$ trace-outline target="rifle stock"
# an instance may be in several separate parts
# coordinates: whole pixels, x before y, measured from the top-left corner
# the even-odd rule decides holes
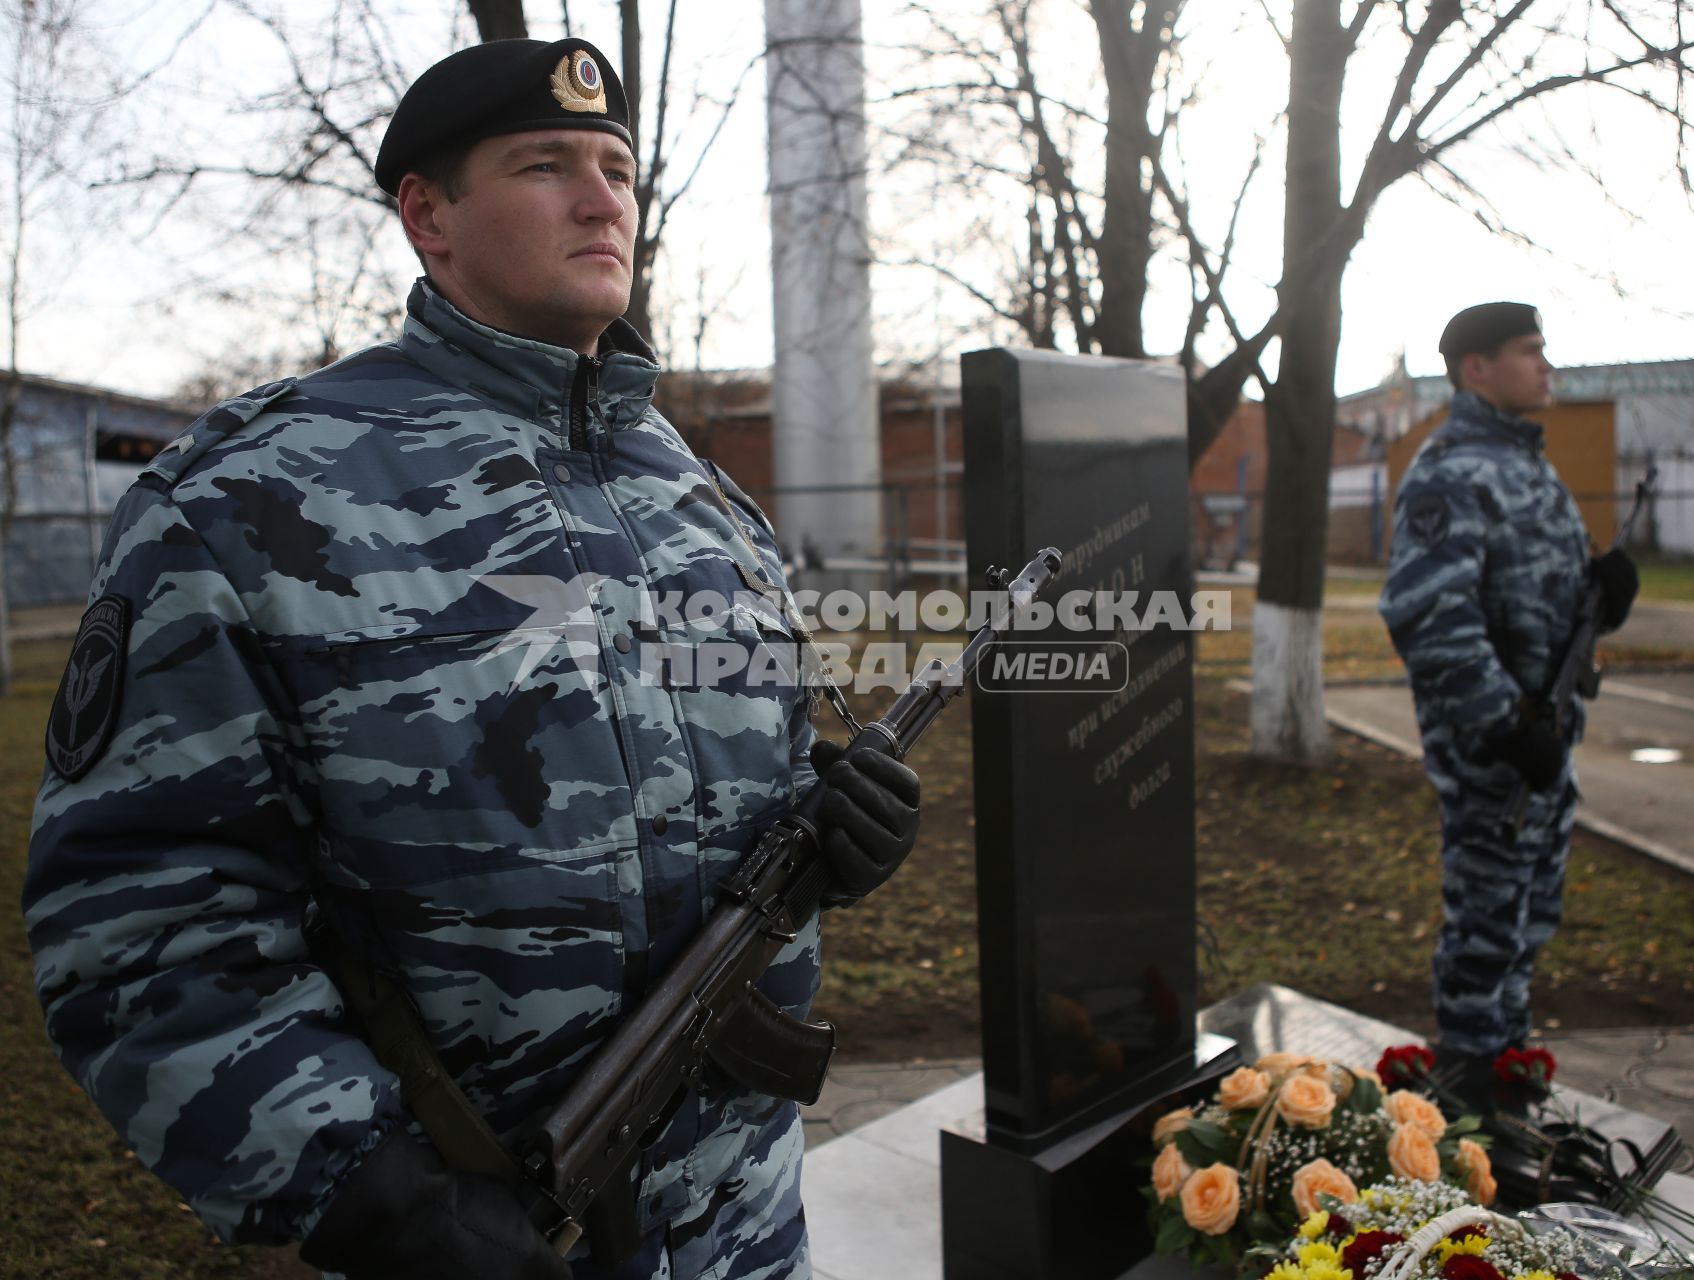
[[[627,1179],[637,1153],[656,1138],[688,1090],[703,1091],[709,1063],[755,1088],[804,1102],[816,1101],[834,1045],[833,1027],[789,1019],[757,991],[754,984],[784,945],[794,939],[816,909],[830,883],[815,818],[828,786],[821,779],[769,828],[727,881],[706,923],[623,1022],[600,1046],[555,1107],[542,1119],[519,1156],[531,1219],[563,1254],[580,1238],[589,1204],[606,1188]],[[1008,591],[1003,606],[950,667],[935,661],[915,678],[883,717],[857,731],[846,749],[869,748],[901,758],[970,678],[986,647],[1050,583],[1061,565],[1057,550],[1046,547],[1015,578],[990,570],[992,583]]]

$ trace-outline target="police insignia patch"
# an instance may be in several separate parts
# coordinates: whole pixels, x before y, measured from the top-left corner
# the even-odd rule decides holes
[[[120,703],[129,625],[129,602],[121,596],[110,594],[101,597],[85,612],[51,710],[46,731],[46,754],[53,770],[68,781],[76,781],[96,762],[108,743],[116,723]]]
[[[1410,533],[1426,546],[1436,545],[1446,537],[1449,527],[1449,515],[1446,501],[1440,494],[1426,493],[1416,498],[1408,505],[1406,519]]]

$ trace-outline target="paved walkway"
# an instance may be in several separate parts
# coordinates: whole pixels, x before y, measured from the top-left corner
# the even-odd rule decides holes
[[[1588,729],[1574,756],[1583,796],[1578,812],[1579,824],[1670,864],[1694,873],[1694,672],[1612,674],[1603,681],[1600,696],[1589,705]],[[1417,759],[1421,754],[1410,690],[1404,683],[1325,686],[1325,711],[1332,724]]]

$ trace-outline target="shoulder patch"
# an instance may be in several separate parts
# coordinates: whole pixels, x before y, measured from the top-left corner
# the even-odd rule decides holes
[[[219,403],[200,418],[161,451],[141,474],[143,479],[161,481],[166,489],[173,487],[209,449],[242,429],[270,405],[282,399],[295,389],[299,379],[287,378],[260,387]]]
[[[1424,492],[1410,501],[1406,510],[1406,525],[1412,536],[1425,546],[1435,546],[1446,538],[1450,525],[1450,515],[1446,497],[1439,492]]]
[[[122,596],[107,593],[86,610],[49,715],[46,733],[46,754],[53,770],[68,781],[75,781],[86,773],[105,750],[116,724],[121,701],[130,619],[130,603]]]

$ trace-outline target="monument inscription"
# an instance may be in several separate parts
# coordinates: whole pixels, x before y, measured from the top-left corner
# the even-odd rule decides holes
[[[991,565],[1014,564],[1025,545],[1055,544],[1064,560],[1039,629],[1019,632],[1017,640],[1051,644],[1056,652],[1091,642],[1111,665],[1111,677],[1093,684],[1002,692],[983,686],[973,696],[987,1125],[991,1138],[1029,1146],[1075,1131],[1193,1064],[1195,997],[1192,663],[1184,386],[1180,370],[1146,363],[994,349],[964,356],[968,554],[974,580]]]

